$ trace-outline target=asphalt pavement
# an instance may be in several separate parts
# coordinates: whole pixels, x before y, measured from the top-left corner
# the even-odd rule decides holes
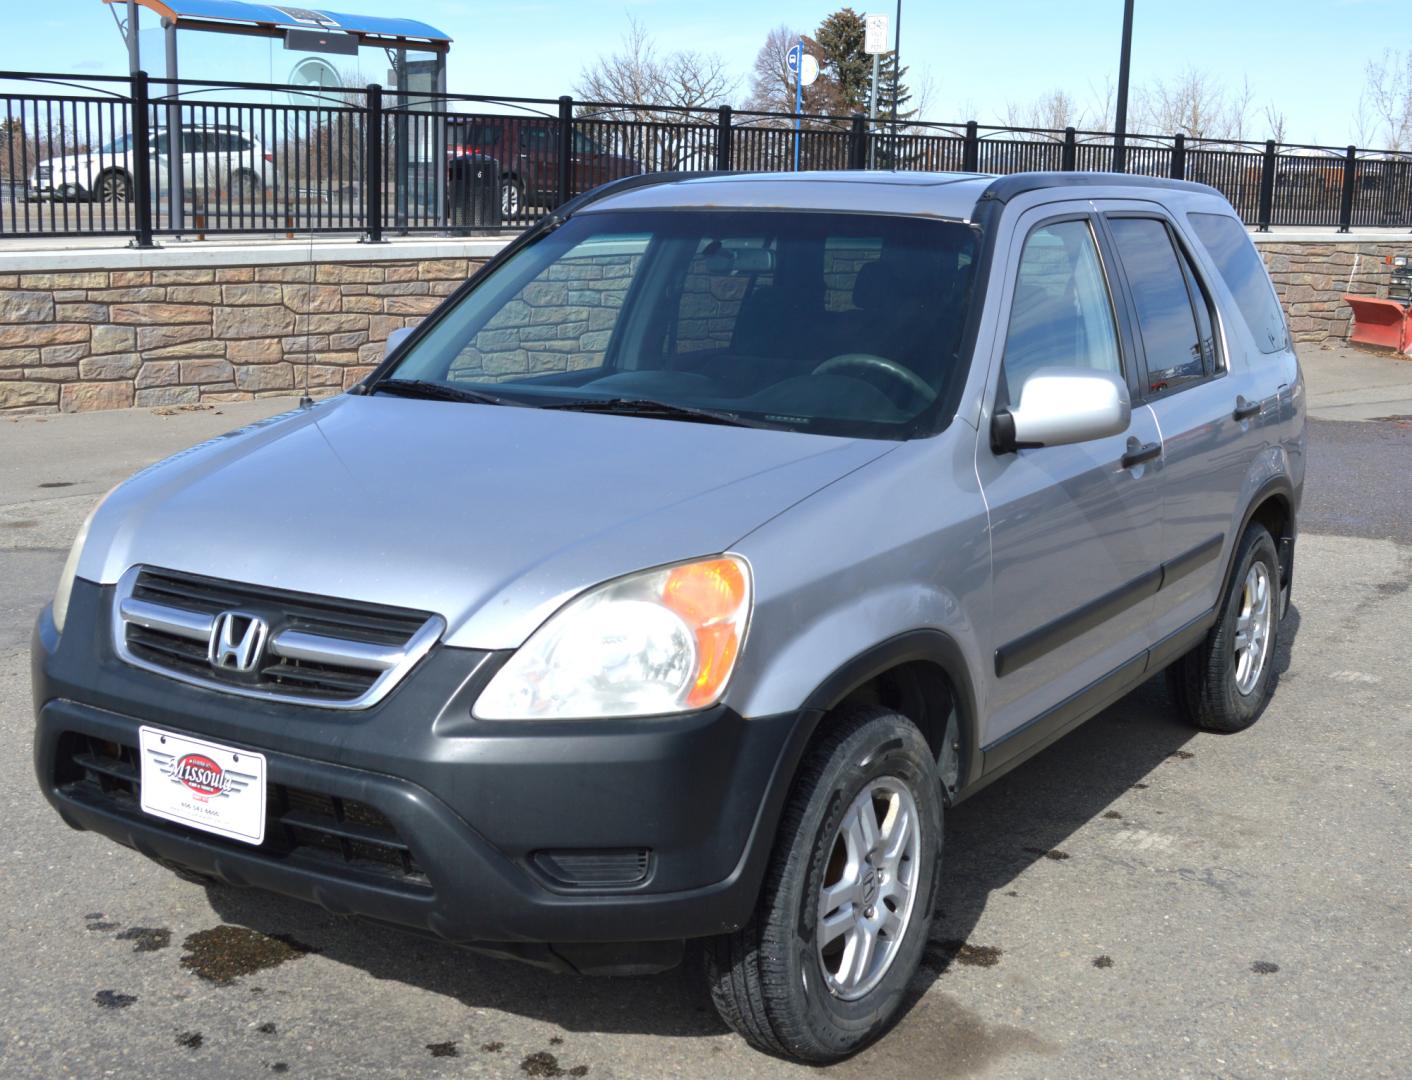
[[[1310,472],[1293,607],[1281,630],[1278,686],[1268,711],[1247,733],[1199,734],[1180,722],[1158,678],[948,815],[943,890],[926,961],[905,1018],[883,1042],[826,1073],[834,1077],[1407,1076],[1412,1058],[1412,669],[1405,660],[1412,614],[1412,363],[1351,377],[1337,350],[1306,355],[1313,414],[1373,401],[1380,417],[1310,422]],[[811,1071],[753,1053],[718,1022],[692,968],[651,978],[600,980],[549,974],[342,918],[301,903],[240,889],[194,885],[101,838],[68,830],[39,795],[30,766],[29,625],[49,594],[76,525],[102,491],[148,461],[291,404],[267,400],[196,411],[144,411],[0,421],[0,961],[0,1077],[249,1077],[786,1077]]]

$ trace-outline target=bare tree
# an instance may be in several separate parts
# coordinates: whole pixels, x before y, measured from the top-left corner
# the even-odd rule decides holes
[[[664,119],[661,107],[690,108],[712,108],[728,102],[738,89],[739,79],[732,76],[724,59],[719,54],[682,50],[661,56],[644,26],[631,17],[620,51],[599,58],[581,71],[574,94],[591,102],[610,103],[608,108],[591,108],[591,114],[597,118],[644,121]]]
[[[1081,126],[1079,109],[1074,99],[1062,88],[1055,88],[1044,93],[1028,103],[1007,102],[1003,116],[1004,124],[1009,127],[1054,130],[1061,130],[1070,126]]]
[[[1365,87],[1360,106],[1360,129],[1365,115],[1371,115],[1371,139],[1382,141],[1386,150],[1402,150],[1412,144],[1412,51],[1404,52],[1388,49],[1377,59],[1368,61],[1365,70]]]
[[[1240,137],[1245,125],[1244,116],[1249,107],[1248,87],[1231,96],[1216,76],[1200,69],[1189,67],[1170,80],[1157,80],[1136,94],[1140,124],[1156,134],[1183,134],[1190,138],[1226,139]]]
[[[817,57],[821,51],[816,42],[807,35],[801,35],[784,24],[771,29],[752,66],[750,92],[744,106],[747,110],[763,112],[790,113],[794,111],[794,82],[786,61],[788,51],[803,38],[806,50]],[[815,83],[802,89],[802,112],[824,114],[837,111],[838,105],[836,90],[831,79],[821,76]]]
[[[1083,118],[1083,127],[1088,130],[1099,132],[1110,132],[1114,126],[1116,90],[1111,76],[1106,76],[1101,87],[1090,82],[1088,87],[1090,100],[1089,107]]]
[[[727,103],[740,85],[719,55],[683,50],[661,55],[644,26],[631,17],[619,52],[600,57],[581,71],[574,93],[589,103],[578,108],[577,115],[587,122],[584,133],[598,144],[656,170],[709,167],[714,162],[714,146],[702,137],[693,138],[684,123],[702,124],[703,116],[673,110],[714,108]]]
[[[1267,137],[1282,145],[1285,141],[1287,123],[1285,113],[1277,108],[1271,103],[1266,105],[1263,112],[1264,124],[1267,133]]]
[[[1227,112],[1227,120],[1231,138],[1242,140],[1246,139],[1249,115],[1254,97],[1254,92],[1251,86],[1248,75],[1242,77],[1241,85],[1232,93]]]

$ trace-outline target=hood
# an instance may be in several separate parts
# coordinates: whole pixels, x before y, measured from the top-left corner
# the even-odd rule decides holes
[[[296,591],[437,612],[447,620],[449,644],[485,649],[515,648],[556,608],[588,586],[637,570],[721,551],[784,509],[894,448],[895,443],[642,418],[392,398],[345,396],[217,438],[147,469],[116,490],[96,515],[78,572],[87,579],[111,584],[138,563]]]

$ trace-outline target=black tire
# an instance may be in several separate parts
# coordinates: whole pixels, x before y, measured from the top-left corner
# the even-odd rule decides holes
[[[261,193],[263,186],[257,175],[247,170],[240,170],[231,175],[229,186],[230,200],[237,203],[243,203],[256,197]]]
[[[124,203],[130,201],[132,188],[129,179],[124,172],[114,170],[101,175],[90,196],[92,202]]]
[[[1177,705],[1194,726],[1208,731],[1229,733],[1242,730],[1255,723],[1268,701],[1273,678],[1282,604],[1279,563],[1275,545],[1270,533],[1260,524],[1251,524],[1239,544],[1223,596],[1219,617],[1201,644],[1169,669],[1169,680]],[[1269,588],[1267,599],[1270,609],[1269,627],[1258,677],[1244,692],[1238,684],[1237,625],[1246,602],[1246,581],[1258,563],[1263,565]]]
[[[940,866],[943,804],[933,754],[919,731],[907,718],[879,706],[862,706],[841,713],[806,754],[784,812],[755,914],[742,930],[711,940],[706,951],[707,976],[714,1003],[725,1022],[758,1050],[803,1062],[823,1065],[850,1056],[882,1035],[896,1018],[926,945]],[[879,780],[905,785],[917,812],[918,851],[910,907],[891,958],[876,984],[854,1000],[846,1000],[829,989],[825,959],[816,945],[821,891],[827,872],[838,872],[835,859],[840,827],[854,801]],[[882,899],[871,901],[882,912]]]
[[[527,210],[525,189],[523,183],[518,179],[511,177],[503,177],[501,183],[501,219],[508,223],[518,223]]]

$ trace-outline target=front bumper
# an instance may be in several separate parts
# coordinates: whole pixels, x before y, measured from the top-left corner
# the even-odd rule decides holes
[[[464,943],[605,943],[679,940],[728,932],[744,924],[753,909],[780,811],[809,726],[796,714],[746,720],[724,706],[688,716],[622,721],[488,723],[473,719],[469,706],[505,655],[438,647],[376,707],[352,714],[230,697],[133,668],[116,658],[108,634],[112,589],[76,581],[66,631],[60,638],[47,611],[36,626],[32,664],[36,718],[35,765],[43,793],[72,827],[100,832],[143,853],[234,884],[253,886]],[[375,867],[325,851],[293,845],[271,818],[266,843],[255,848],[144,815],[125,781],[98,783],[75,762],[74,746],[135,747],[141,723],[265,753],[273,816],[279,790],[370,807],[408,851],[403,867]],[[559,856],[644,851],[645,874],[632,885],[599,886],[545,871]]]

